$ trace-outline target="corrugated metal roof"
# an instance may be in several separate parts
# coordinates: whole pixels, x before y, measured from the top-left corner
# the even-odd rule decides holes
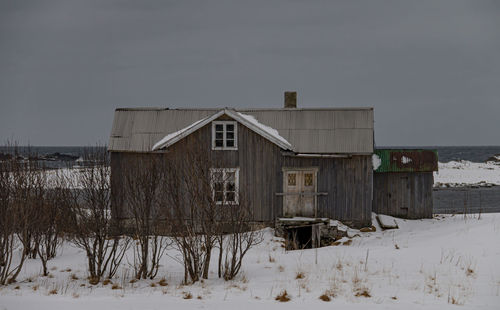
[[[279,134],[293,145],[295,153],[330,153],[369,154],[373,153],[373,108],[337,108],[331,109],[321,108],[319,109],[241,109],[236,111],[254,116],[261,123],[278,130]],[[117,109],[115,113],[112,130],[108,147],[110,151],[149,152],[154,144],[170,133],[180,130],[201,119],[212,115],[222,109],[183,109],[133,108],[131,109]]]
[[[374,152],[374,156],[378,156],[380,165],[378,167],[374,172],[430,172],[438,170],[438,155],[437,150],[423,149],[376,149]]]

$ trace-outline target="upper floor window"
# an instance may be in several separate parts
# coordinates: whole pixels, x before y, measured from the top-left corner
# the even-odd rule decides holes
[[[212,149],[217,150],[237,150],[237,121],[212,121]]]

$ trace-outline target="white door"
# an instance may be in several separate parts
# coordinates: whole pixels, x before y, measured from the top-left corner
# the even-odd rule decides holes
[[[291,217],[297,216],[306,217],[315,217],[315,203],[316,199],[314,195],[316,191],[316,172],[313,170],[288,170],[284,172],[284,217]]]

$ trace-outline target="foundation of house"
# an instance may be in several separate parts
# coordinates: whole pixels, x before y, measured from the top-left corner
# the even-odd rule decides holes
[[[286,250],[294,250],[320,247],[332,245],[335,241],[344,237],[351,237],[354,235],[349,233],[349,228],[338,221],[325,218],[316,218],[295,217],[291,218],[278,218],[275,225],[275,235],[285,239],[285,246]]]

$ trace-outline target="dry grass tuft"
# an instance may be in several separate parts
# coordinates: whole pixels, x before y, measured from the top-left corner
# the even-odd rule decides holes
[[[374,226],[370,226],[372,227],[364,227],[360,229],[360,232],[374,232],[376,231],[376,227]]]
[[[111,283],[112,284],[111,280],[109,279],[105,279],[102,283],[103,285],[107,285]]]
[[[203,296],[199,295],[198,294],[197,299],[201,300],[203,298],[201,297]]]
[[[150,287],[154,287],[152,288],[156,287],[156,284],[155,283],[151,283],[150,286]]]
[[[33,291],[37,291],[39,287],[40,286],[36,285],[32,287]]]
[[[112,290],[116,290],[121,289],[123,288],[117,284],[113,284],[111,288]]]
[[[355,294],[353,295],[356,297],[363,297],[370,298],[371,296],[371,295],[368,289],[366,288],[361,288],[363,289],[356,290]]]
[[[283,290],[280,294],[276,296],[275,300],[282,302],[287,302],[291,300],[291,298],[288,294],[286,290]]]
[[[279,272],[284,272],[285,268],[284,266],[280,265],[278,268]]]
[[[399,249],[401,248],[397,245],[399,244],[394,244],[395,248],[395,249]]]
[[[190,292],[184,292],[183,299],[192,299],[193,296],[192,295]]]
[[[99,282],[99,278],[95,277],[90,277],[89,280],[89,284],[93,285],[97,285]]]
[[[128,282],[132,284],[138,281],[138,280],[134,278],[135,279],[132,279]]]
[[[296,279],[301,279],[305,278],[305,276],[304,272],[297,272],[296,277]]]
[[[331,298],[326,294],[324,294],[320,296],[319,299],[323,301],[327,302],[331,301]]]
[[[341,242],[340,241],[336,241],[330,244],[333,246],[337,246],[341,244]]]
[[[399,299],[395,296],[392,296],[391,299],[395,300]]]
[[[73,273],[73,275],[72,273],[70,277],[71,279],[72,280],[76,280],[80,279],[76,276],[77,275]]]
[[[350,239],[342,243],[343,245],[348,246],[352,244],[352,239]]]
[[[19,290],[20,288],[20,286],[18,286],[14,287],[15,290]]]
[[[275,262],[275,258],[270,255],[269,256],[269,261],[270,263],[274,263]]]
[[[165,278],[162,278],[158,283],[158,285],[163,286],[167,286],[168,284]]]
[[[57,289],[54,289],[50,291],[49,292],[50,295],[54,295],[58,293]]]
[[[476,273],[475,272],[471,267],[466,268],[466,272],[465,270],[467,276],[472,276]]]

